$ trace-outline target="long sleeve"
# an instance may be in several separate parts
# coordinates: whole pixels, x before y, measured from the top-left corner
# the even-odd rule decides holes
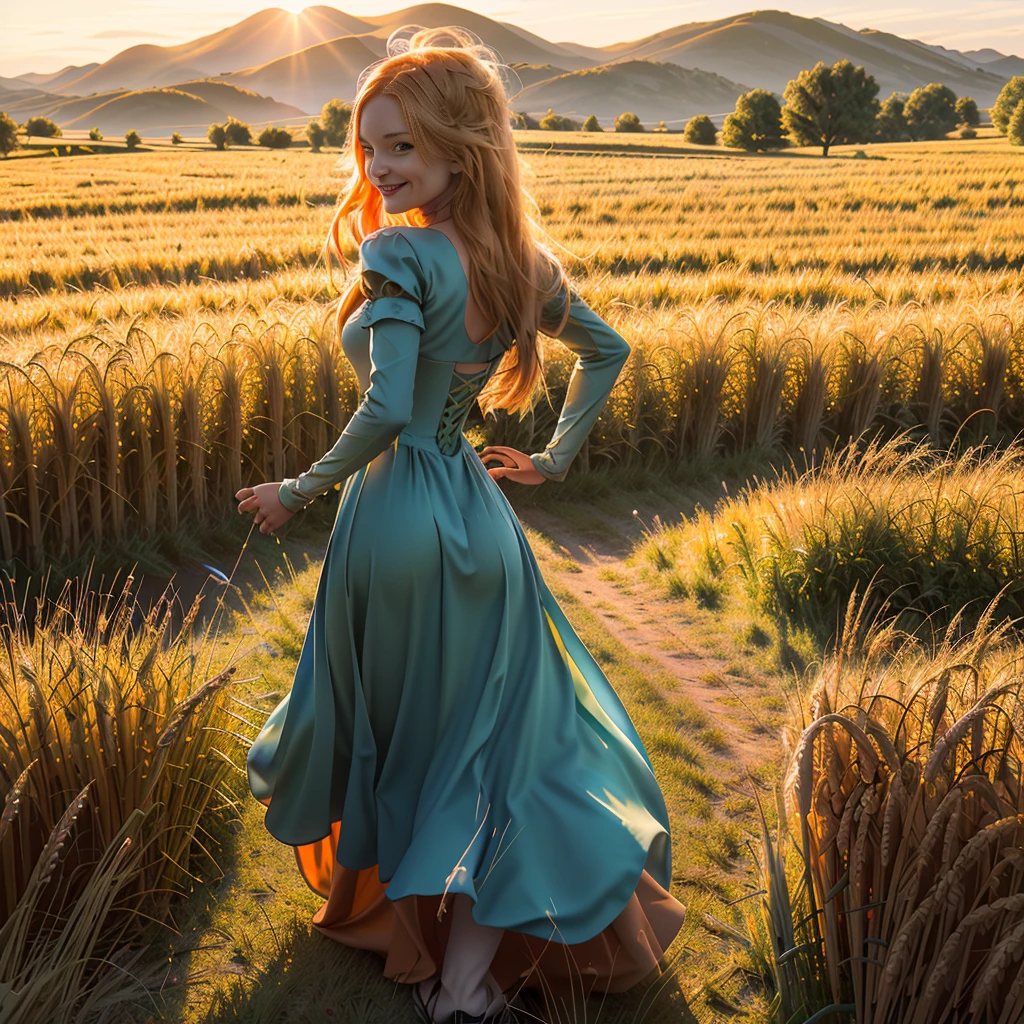
[[[571,287],[569,293],[569,315],[564,328],[557,338],[579,357],[573,368],[562,409],[552,438],[543,451],[531,454],[530,459],[535,468],[549,480],[564,481],[570,464],[578,453],[606,402],[630,351],[628,342],[585,304]],[[557,312],[546,305],[541,322],[558,323]],[[563,293],[548,305],[565,304]]]
[[[367,236],[360,248],[364,292],[370,298],[357,322],[370,329],[370,362],[369,385],[358,406],[332,449],[297,477],[284,479],[279,488],[279,500],[294,513],[381,454],[412,418],[414,386],[423,320],[420,305],[423,299],[424,276],[409,241],[392,228]]]

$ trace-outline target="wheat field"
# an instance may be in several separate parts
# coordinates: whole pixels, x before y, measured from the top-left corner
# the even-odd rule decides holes
[[[1024,323],[1020,283],[1023,194],[1014,175],[1015,156],[1002,139],[840,149],[826,162],[801,152],[754,158],[652,138],[638,144],[559,136],[555,141],[524,137],[525,184],[535,201],[534,217],[577,281],[581,294],[629,338],[635,352],[584,454],[583,466],[686,462],[751,447],[784,449],[805,458],[869,429],[915,429],[946,445],[961,427],[1004,438],[1024,428]],[[329,264],[322,244],[347,168],[337,154],[235,149],[19,159],[0,164],[0,341],[4,350],[1,558],[37,564],[43,555],[75,558],[93,542],[157,533],[156,503],[167,505],[169,529],[216,515],[239,485],[296,473],[324,451],[355,406],[358,390],[333,336],[329,311],[345,272]],[[547,345],[550,404],[540,403],[525,425],[499,417],[476,423],[489,442],[540,448],[550,436],[570,366],[560,345]]]
[[[771,486],[757,486],[636,548],[668,595],[708,609],[730,600],[778,632],[778,653],[803,629],[807,699],[801,704],[806,732],[793,746],[796,810],[767,811],[759,853],[762,905],[743,903],[732,922],[750,933],[742,971],[775,985],[772,1022],[825,1010],[828,1001],[879,1022],[944,1003],[946,992],[933,971],[926,1004],[914,989],[847,964],[917,926],[905,904],[917,887],[936,835],[961,800],[968,825],[943,847],[942,871],[992,837],[1011,867],[991,871],[992,902],[1021,899],[1018,830],[991,819],[1021,814],[1019,653],[995,611],[1019,610],[1020,450],[1013,442],[1024,428],[1024,174],[1017,153],[984,131],[980,139],[838,148],[827,161],[801,150],[756,157],[677,143],[677,137],[518,133],[537,228],[562,257],[581,295],[630,341],[633,352],[574,470],[714,471],[723,455],[745,457],[764,476],[790,468]],[[36,569],[174,537],[195,543],[235,513],[234,492],[242,486],[298,473],[331,445],[358,402],[358,383],[333,331],[333,301],[351,268],[324,255],[324,238],[348,170],[336,153],[188,149],[0,161],[0,566]],[[75,642],[93,651],[82,695],[56,690],[51,726],[36,686],[40,664],[56,679],[67,663],[82,673],[59,630],[40,636],[35,669],[18,630],[1,630],[10,654],[8,729],[34,714],[39,732],[86,765],[103,763],[109,741],[101,708],[139,682],[114,641],[87,630]],[[931,825],[906,844],[915,859],[893,885],[904,915],[890,928],[864,933],[858,916],[873,905],[871,883],[837,899],[853,855],[892,882],[887,862],[865,853],[877,820],[891,831],[913,797]],[[1,790],[5,799],[0,841],[21,842],[27,818],[15,818],[22,789],[39,773],[61,795],[35,826],[31,851],[46,859],[66,843],[87,791],[76,796],[56,763],[39,767],[31,758],[32,736],[18,747]],[[157,717],[186,722],[219,675],[195,672],[196,655],[182,636],[165,656],[163,623],[151,616],[144,632],[146,673],[161,672]],[[522,421],[503,416],[470,419],[473,442],[509,444],[536,451],[551,437],[573,360],[556,341],[543,342],[548,396]],[[207,787],[205,799],[223,783],[223,758],[238,759],[260,709],[217,693],[195,713],[226,739],[182,760],[182,784]],[[860,630],[858,616],[907,596],[904,603],[934,625],[944,615],[966,628],[961,606],[980,608],[981,625],[965,639],[952,633],[930,652],[894,626]],[[32,970],[47,978],[45,961],[22,939],[51,878],[33,875],[29,857],[3,880],[18,940],[9,955],[32,958]],[[99,888],[138,883],[129,831],[142,827],[129,798],[104,828]],[[1009,964],[1020,934],[1004,915],[987,931],[979,925],[968,936],[972,949],[999,943],[983,969]],[[904,937],[900,956],[953,956],[962,935],[960,916],[915,947]],[[206,804],[178,799],[164,824],[183,833],[173,863],[185,855]],[[959,987],[948,1006],[987,1007],[987,987]],[[847,608],[846,648],[828,658],[831,630]],[[908,693],[884,648],[904,657],[917,689]],[[179,739],[157,729],[146,736],[150,757]],[[65,930],[87,930],[111,910],[108,902]],[[917,785],[921,761],[940,793]],[[865,996],[884,990],[888,1017]],[[849,825],[862,805],[865,828],[853,835]],[[947,674],[962,661],[971,685]],[[1020,1004],[1020,984],[1003,987]]]

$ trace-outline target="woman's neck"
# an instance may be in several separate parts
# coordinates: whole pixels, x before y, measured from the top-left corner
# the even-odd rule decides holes
[[[439,194],[419,208],[424,220],[427,225],[431,225],[451,219],[451,200],[458,188],[463,174],[459,173],[453,174],[447,186]]]

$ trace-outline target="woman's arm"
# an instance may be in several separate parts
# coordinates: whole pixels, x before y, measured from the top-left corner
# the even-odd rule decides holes
[[[564,403],[552,438],[543,451],[531,454],[530,462],[547,480],[564,481],[570,464],[578,453],[606,402],[630,351],[629,343],[599,316],[570,288],[569,293],[569,315],[564,328],[557,336],[578,358],[571,375]],[[542,322],[557,323],[560,318],[556,311],[545,308]],[[554,302],[565,303],[564,292]]]
[[[369,235],[360,246],[365,292],[371,296],[358,321],[371,330],[369,351],[371,366],[368,389],[334,446],[325,455],[297,477],[284,479],[278,490],[279,501],[290,511],[295,512],[373,460],[387,447],[412,418],[414,386],[421,335],[424,324],[420,306],[423,299],[424,276],[409,242],[394,229]]]

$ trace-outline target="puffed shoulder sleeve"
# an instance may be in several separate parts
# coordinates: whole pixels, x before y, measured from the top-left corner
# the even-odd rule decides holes
[[[362,284],[367,300],[359,319],[370,331],[369,354],[371,366],[368,388],[332,449],[298,477],[284,479],[279,488],[279,502],[292,512],[298,510],[370,462],[387,447],[411,420],[418,354],[424,322],[420,304],[424,296],[424,277],[412,246],[400,233],[385,229],[366,238],[359,249],[363,265]]]
[[[425,298],[425,277],[422,267],[410,242],[397,228],[383,228],[365,238],[359,248],[362,267],[361,282],[362,295],[368,300],[358,321],[367,328],[384,318],[402,320],[423,329],[422,304]]]
[[[573,368],[563,406],[552,438],[543,451],[530,454],[532,464],[546,479],[563,482],[573,460],[580,450],[606,402],[631,350],[627,341],[588,306],[571,287],[567,287],[542,307],[541,329],[557,338],[578,356]],[[568,301],[568,315],[559,331],[565,313],[565,303]]]

